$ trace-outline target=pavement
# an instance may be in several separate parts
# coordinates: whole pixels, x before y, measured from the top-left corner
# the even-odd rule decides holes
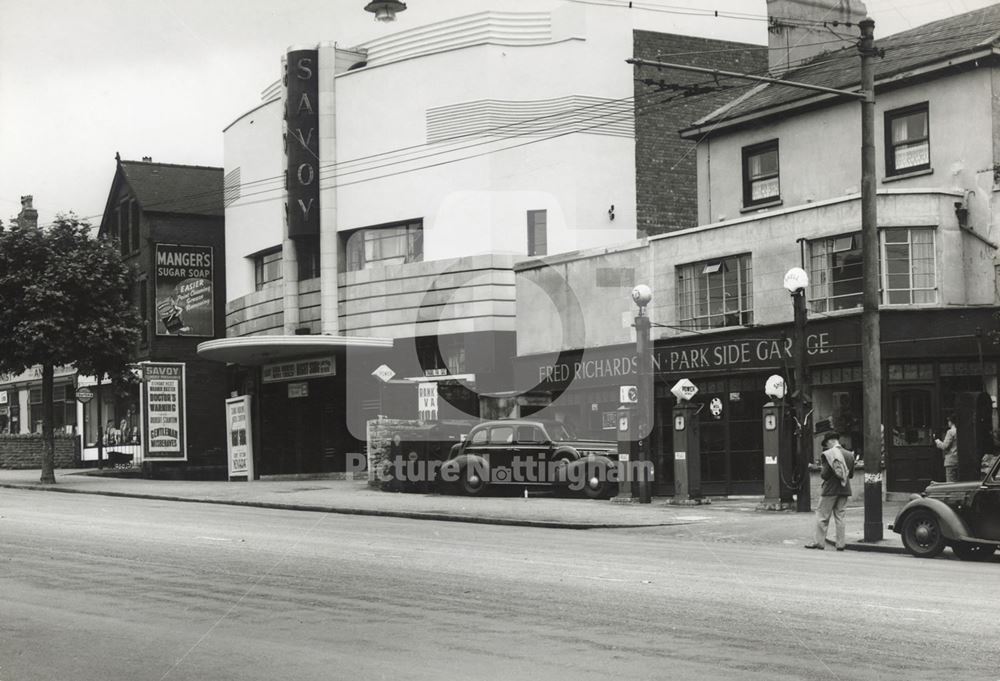
[[[710,503],[695,505],[673,505],[670,498],[654,498],[651,504],[625,504],[552,495],[490,495],[474,498],[427,493],[385,492],[368,486],[367,481],[321,479],[272,479],[250,482],[156,480],[129,477],[112,477],[85,469],[56,470],[56,485],[40,485],[40,470],[0,470],[0,488],[15,488],[61,493],[74,493],[357,515],[563,529],[672,528],[702,540],[752,544],[801,545],[811,540],[814,514],[789,511],[759,511],[760,497],[709,498]],[[874,543],[862,542],[864,513],[862,498],[863,484],[855,484],[856,492],[847,507],[848,545],[849,550],[905,553],[898,536],[884,528],[884,540]],[[883,501],[883,526],[893,520],[904,501]],[[813,508],[819,498],[818,483],[814,479]]]

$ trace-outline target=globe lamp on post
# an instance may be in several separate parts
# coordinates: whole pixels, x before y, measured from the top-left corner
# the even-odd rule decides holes
[[[783,286],[791,294],[793,302],[794,326],[793,349],[795,365],[795,382],[794,401],[797,417],[796,438],[797,446],[796,455],[798,474],[798,487],[796,497],[796,511],[801,512],[811,512],[811,485],[809,467],[812,457],[812,441],[808,420],[810,412],[809,386],[806,374],[806,341],[805,330],[807,318],[806,293],[809,283],[809,276],[802,268],[794,267],[785,274]]]

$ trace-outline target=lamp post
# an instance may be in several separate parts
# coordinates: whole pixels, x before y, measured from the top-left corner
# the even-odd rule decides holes
[[[373,0],[364,7],[364,10],[374,14],[377,21],[384,22],[389,22],[394,21],[396,17],[396,13],[406,10],[406,4],[397,0]]]
[[[632,289],[632,298],[638,309],[634,322],[636,334],[637,380],[638,391],[636,442],[638,449],[639,474],[638,483],[639,503],[651,503],[651,491],[647,471],[651,458],[649,449],[652,420],[653,393],[652,370],[652,347],[650,337],[651,322],[645,310],[652,298],[652,292],[649,286],[641,284]]]
[[[807,318],[806,301],[806,292],[809,282],[808,275],[803,269],[796,267],[789,270],[785,275],[783,285],[793,298],[794,324],[793,349],[795,368],[795,390],[793,394],[797,419],[796,456],[800,477],[796,508],[797,512],[811,512],[811,491],[809,473],[812,439],[809,435],[807,422],[810,404],[808,382],[806,376],[806,343],[805,330]]]

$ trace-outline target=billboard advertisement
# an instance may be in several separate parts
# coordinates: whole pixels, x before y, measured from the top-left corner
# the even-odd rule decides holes
[[[156,262],[154,283],[157,336],[191,336],[214,337],[214,256],[212,246],[156,244],[155,253]]]
[[[186,410],[185,365],[181,363],[159,363],[145,362],[141,364],[143,375],[141,397],[145,437],[143,441],[143,455],[145,460],[174,461],[186,461]]]

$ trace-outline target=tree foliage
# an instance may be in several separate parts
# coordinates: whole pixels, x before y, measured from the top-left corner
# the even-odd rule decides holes
[[[57,216],[54,225],[44,228],[0,227],[0,371],[19,373],[37,365],[43,368],[43,432],[47,440],[42,467],[42,482],[53,482],[54,444],[52,438],[52,378],[54,366],[73,365],[84,374],[121,376],[125,374],[140,334],[141,320],[131,299],[135,271],[123,261],[115,244],[92,237],[90,225],[70,214]]]

